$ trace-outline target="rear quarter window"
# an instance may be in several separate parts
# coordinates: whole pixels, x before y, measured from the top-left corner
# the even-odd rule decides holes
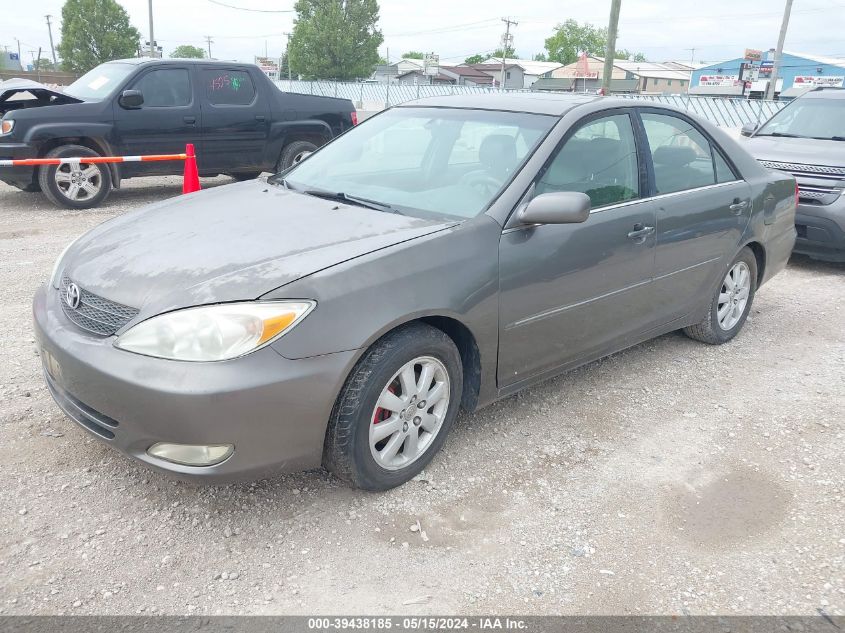
[[[248,72],[233,70],[203,70],[201,74],[208,101],[213,105],[234,106],[241,106],[250,105],[255,99],[255,86]]]

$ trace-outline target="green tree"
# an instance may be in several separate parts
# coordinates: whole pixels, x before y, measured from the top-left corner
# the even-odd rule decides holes
[[[471,56],[470,56],[465,59],[465,63],[470,65],[479,64],[483,62],[488,57],[482,54],[476,54]]]
[[[534,55],[533,60],[534,61],[544,62],[548,61],[546,54],[541,52]]]
[[[204,59],[206,55],[204,48],[185,44],[187,45],[181,45],[174,49],[170,54],[171,58],[194,59]]]
[[[604,56],[606,48],[608,34],[606,28],[597,28],[588,23],[581,25],[574,19],[568,19],[561,24],[557,24],[554,34],[545,40],[545,44],[548,60],[558,62],[562,64],[570,64],[578,60],[580,53],[585,52],[589,55],[595,55]]]
[[[41,57],[37,62],[33,64],[33,68],[37,65],[39,71],[51,71],[56,69],[53,63],[49,58]]]
[[[378,28],[379,10],[377,0],[297,0],[294,7],[297,14],[289,48],[290,62],[294,72],[308,79],[332,79],[351,80],[370,75],[379,58],[378,48],[384,38]]]
[[[643,62],[647,61],[645,55],[639,52],[637,53],[632,53],[626,49],[622,49],[615,52],[615,59],[628,60],[638,62]]]
[[[416,51],[410,51],[401,55],[401,58],[406,59],[417,59],[421,60],[425,57],[424,53]]]
[[[79,73],[83,73],[104,62],[115,59],[133,57],[137,54],[140,37],[139,31],[130,24],[127,11],[114,0],[66,0],[62,10],[61,40],[57,47],[64,69]]]
[[[506,57],[511,59],[518,58],[518,56],[514,48],[509,45],[505,51],[501,48],[496,49],[491,55],[491,57],[495,57],[500,58],[502,57],[504,52]]]

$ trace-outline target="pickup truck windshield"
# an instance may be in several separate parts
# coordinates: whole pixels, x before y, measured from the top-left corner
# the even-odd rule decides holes
[[[837,98],[824,99],[820,98],[798,98],[774,116],[758,130],[755,136],[787,136],[811,138],[830,140],[841,140],[845,135],[845,99]]]
[[[83,100],[100,100],[112,93],[115,89],[135,68],[133,64],[105,63],[93,69],[74,82],[64,90],[65,93]]]
[[[383,113],[353,129],[283,174],[285,184],[298,191],[343,194],[349,199],[358,198],[394,211],[419,217],[442,216],[469,218],[482,212],[510,180],[557,121],[557,117],[534,114],[484,110],[413,107],[398,107]]]

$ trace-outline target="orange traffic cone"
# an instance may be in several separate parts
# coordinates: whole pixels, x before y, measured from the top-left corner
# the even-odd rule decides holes
[[[185,152],[187,156],[185,163],[183,181],[183,194],[199,191],[201,188],[199,181],[194,145],[189,143],[186,146]]]

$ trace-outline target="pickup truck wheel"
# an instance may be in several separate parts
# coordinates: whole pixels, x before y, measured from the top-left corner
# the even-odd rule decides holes
[[[283,148],[277,168],[277,171],[282,171],[302,161],[309,155],[318,149],[318,146],[308,141],[294,141]]]
[[[233,179],[239,182],[244,181],[256,179],[261,173],[260,171],[255,171],[251,172],[245,172],[233,173],[229,174]]]
[[[86,209],[96,207],[110,194],[112,185],[111,173],[107,165],[81,163],[77,165],[70,164],[43,166],[39,171],[39,184],[43,193],[54,205],[71,209]],[[77,145],[65,145],[56,148],[47,153],[46,158],[83,157],[99,156],[98,153],[86,147]]]

